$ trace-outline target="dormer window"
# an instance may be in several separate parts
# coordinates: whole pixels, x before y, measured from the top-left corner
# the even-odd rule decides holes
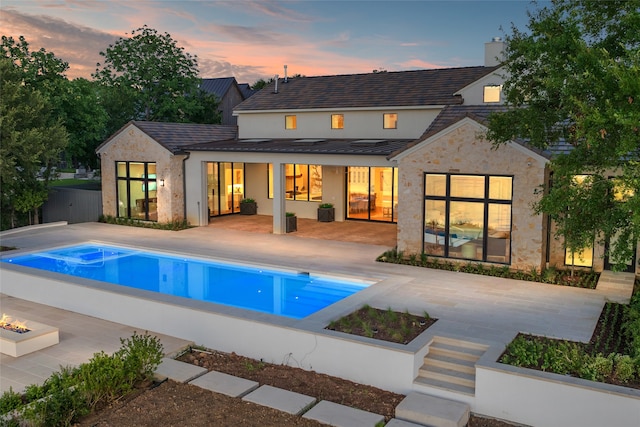
[[[489,85],[484,87],[483,100],[484,103],[499,103],[501,100],[501,95],[502,85]]]
[[[285,118],[285,129],[289,130],[293,130],[297,129],[297,116],[295,115],[286,115]]]
[[[383,129],[397,129],[397,123],[398,117],[397,113],[385,113],[383,116]]]
[[[344,114],[332,114],[331,117],[331,129],[344,129]]]

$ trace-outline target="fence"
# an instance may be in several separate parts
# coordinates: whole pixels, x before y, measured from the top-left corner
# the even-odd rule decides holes
[[[60,221],[67,221],[70,225],[71,223],[92,222],[97,221],[102,213],[102,195],[101,191],[62,187],[54,187],[49,190],[49,196],[42,209],[43,221],[45,223]]]

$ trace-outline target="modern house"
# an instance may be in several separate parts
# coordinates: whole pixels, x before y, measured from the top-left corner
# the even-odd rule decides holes
[[[313,77],[281,78],[234,107],[237,126],[130,122],[97,148],[102,164],[104,214],[162,222],[185,219],[192,225],[205,226],[216,216],[238,213],[243,197],[257,200],[259,214],[273,215],[273,233],[285,233],[285,212],[294,212],[302,218],[315,218],[320,203],[333,203],[336,221],[359,220],[397,223],[397,249],[406,253],[424,253],[448,259],[492,263],[519,269],[539,268],[547,264],[561,266],[571,263],[601,269],[608,267],[601,247],[590,248],[578,257],[567,256],[561,242],[554,239],[547,219],[531,211],[536,189],[548,179],[548,159],[552,156],[515,141],[496,149],[483,136],[488,115],[502,108],[501,87],[504,79],[498,58],[504,44],[499,39],[485,44],[485,66]],[[638,269],[634,260],[629,270]]]

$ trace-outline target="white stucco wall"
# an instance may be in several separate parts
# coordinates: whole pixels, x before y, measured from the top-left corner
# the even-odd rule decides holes
[[[399,188],[398,249],[408,254],[422,252],[424,209],[424,173],[453,173],[512,175],[513,181],[511,263],[512,268],[527,269],[533,266],[540,268],[543,261],[542,252],[545,241],[544,237],[542,216],[533,214],[530,207],[531,203],[535,198],[534,191],[536,187],[544,182],[545,162],[543,158],[524,148],[514,144],[503,145],[497,150],[492,149],[492,144],[481,137],[481,133],[486,129],[471,119],[464,119],[451,127],[420,144],[398,157],[399,175]]]
[[[322,202],[333,203],[336,211],[336,221],[344,220],[345,204],[345,180],[344,167],[349,166],[368,166],[395,167],[395,162],[391,162],[382,156],[344,155],[307,155],[291,153],[228,153],[206,152],[192,152],[186,163],[186,198],[187,220],[192,225],[205,225],[209,222],[207,218],[206,177],[205,162],[244,162],[246,171],[245,190],[246,196],[256,199],[258,206],[258,214],[267,215],[273,215],[273,199],[268,198],[267,176],[266,169],[268,163],[279,163],[316,164],[323,166],[323,201],[301,201],[285,200],[285,211],[294,212],[301,218],[316,218],[318,205]]]
[[[390,107],[386,109],[351,111],[340,110],[332,111],[302,111],[298,110],[261,113],[251,113],[243,112],[238,114],[239,138],[243,139],[250,138],[367,138],[390,139],[411,139],[418,138],[435,118],[442,108],[417,109],[397,108]],[[383,113],[398,113],[397,129],[383,129]],[[331,129],[331,114],[344,114],[344,129]],[[285,130],[285,115],[297,115],[297,130]]]
[[[464,105],[484,105],[484,86],[498,86],[503,84],[508,74],[502,67],[494,72],[478,80],[456,92],[457,95],[461,95],[464,101]],[[500,105],[504,103],[504,95],[502,95],[500,103],[489,103],[489,105]]]

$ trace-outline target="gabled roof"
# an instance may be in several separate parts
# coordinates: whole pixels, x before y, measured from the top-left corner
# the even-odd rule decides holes
[[[246,99],[257,93],[257,90],[253,90],[249,84],[247,83],[239,83],[238,86],[242,94],[244,99]]]
[[[240,112],[247,111],[289,109],[319,109],[323,108],[337,110],[345,108],[419,107],[425,106],[462,104],[463,100],[453,93],[474,81],[492,72],[499,67],[471,67],[362,74],[291,78],[285,83],[282,78],[278,80],[278,90],[275,94],[275,81],[236,107],[234,111]]]
[[[234,77],[226,77],[224,78],[208,78],[202,79],[201,83],[200,88],[208,93],[213,94],[219,99],[222,99],[232,86],[232,85],[237,84]]]
[[[131,125],[136,127],[174,154],[185,152],[184,148],[188,145],[211,142],[211,141],[233,139],[237,137],[237,126],[205,124],[173,123],[142,121],[131,121],[124,126],[110,137],[97,148],[96,152],[106,145],[118,135],[126,128]]]
[[[445,107],[433,121],[421,136],[413,142],[391,154],[388,158],[392,158],[409,149],[421,143],[465,118],[469,118],[482,125],[487,125],[489,117],[492,113],[507,111],[508,107],[501,105],[454,105]],[[546,158],[550,158],[557,155],[566,153],[571,150],[570,144],[561,141],[549,147],[545,150],[541,150],[528,144],[525,140],[518,139],[513,142],[522,146],[533,152]]]

